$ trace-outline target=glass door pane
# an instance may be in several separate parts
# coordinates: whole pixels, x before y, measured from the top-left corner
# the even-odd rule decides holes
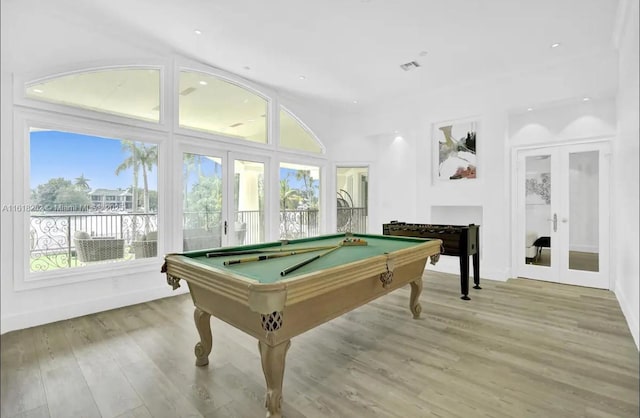
[[[551,267],[552,263],[551,254],[551,237],[554,221],[557,225],[557,217],[555,222],[551,204],[551,155],[546,155],[526,156],[525,164],[525,263],[534,265]]]
[[[233,206],[231,218],[233,225],[229,225],[231,232],[228,237],[228,245],[255,244],[265,242],[265,185],[264,181],[265,175],[265,163],[236,159],[234,161]]]
[[[570,270],[599,271],[599,183],[600,179],[599,156],[599,151],[569,153],[569,203],[568,218],[563,217],[560,222],[569,224],[568,266]]]
[[[280,220],[279,231],[280,239],[293,239],[317,236],[320,230],[319,219],[319,196],[320,184],[319,180],[320,168],[316,166],[287,163],[281,163],[279,168],[280,184]]]
[[[218,157],[198,154],[183,153],[183,251],[188,251],[220,247],[222,242],[223,224],[223,171],[222,158]]]
[[[336,174],[337,205],[336,222],[336,226],[337,232],[367,233],[368,205],[368,167],[338,167]]]

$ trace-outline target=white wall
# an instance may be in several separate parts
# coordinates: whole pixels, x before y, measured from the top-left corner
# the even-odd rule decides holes
[[[622,29],[619,46],[619,79],[617,101],[618,123],[618,139],[614,146],[613,195],[614,203],[617,209],[614,213],[614,232],[613,241],[620,244],[614,253],[612,260],[615,271],[616,283],[615,292],[629,325],[637,345],[639,344],[639,281],[640,273],[639,268],[640,250],[638,233],[639,229],[639,170],[640,164],[639,133],[639,70],[640,52],[639,37],[639,11],[638,1],[628,1],[629,8]]]
[[[81,69],[84,64],[102,64],[116,59],[120,62],[146,60],[164,61],[168,51],[162,51],[151,43],[142,46],[134,34],[119,32],[117,27],[111,29],[119,35],[114,36],[100,30],[112,23],[79,19],[64,13],[63,2],[3,1],[1,19],[1,110],[1,182],[0,201],[4,204],[14,203],[14,188],[21,165],[13,159],[13,150],[23,138],[21,134],[15,135],[13,123],[13,79],[18,75],[39,74],[43,71],[69,70],[69,64]],[[15,262],[17,234],[23,233],[13,228],[20,213],[1,212],[0,250],[1,332],[22,328],[131,304],[174,294],[159,271],[161,262],[143,263],[134,271],[122,271],[116,267],[104,278],[59,286],[49,286],[31,290],[14,290],[14,279],[21,274]]]
[[[355,138],[358,144],[368,143],[377,144],[376,166],[381,179],[371,182],[371,193],[379,197],[371,211],[372,232],[376,226],[391,220],[435,223],[430,209],[435,206],[450,206],[469,207],[469,218],[476,218],[480,206],[482,215],[481,230],[481,277],[503,281],[511,276],[511,235],[510,222],[511,182],[510,151],[512,146],[538,141],[544,142],[598,136],[615,136],[615,107],[612,100],[617,87],[617,54],[612,50],[595,52],[591,57],[579,57],[555,67],[534,69],[528,73],[511,75],[458,86],[445,86],[436,91],[427,91],[418,86],[412,91],[365,110],[353,124],[359,127],[360,136],[352,131],[349,141]],[[431,171],[432,163],[431,128],[433,123],[476,116],[481,120],[478,132],[478,180],[433,184]],[[546,120],[539,135],[522,135],[510,130],[510,115],[529,106],[550,108],[536,113]],[[454,273],[458,271],[458,260],[442,260],[433,268]],[[404,137],[403,143],[394,142],[394,130],[399,130]],[[581,99],[586,95],[594,98],[584,107]],[[556,106],[572,102],[558,115]],[[459,222],[460,211],[456,211],[453,222]],[[342,150],[338,149],[333,152],[337,159]],[[595,120],[587,117],[590,112],[596,115]],[[437,222],[444,222],[439,213]],[[343,139],[337,145],[347,142]]]

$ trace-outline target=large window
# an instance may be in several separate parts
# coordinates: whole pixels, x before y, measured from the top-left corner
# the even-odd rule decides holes
[[[179,123],[181,127],[205,131],[259,143],[267,143],[267,119],[268,103],[266,99],[249,90],[217,77],[198,72],[188,71],[182,71],[180,75],[179,92]]]
[[[126,139],[108,138],[63,131],[30,128],[30,187],[31,193],[29,238],[30,268],[32,272],[74,267],[98,263],[117,262],[141,258],[157,256],[157,211],[158,205],[157,182],[157,166],[158,160],[157,145]]]
[[[158,164],[166,164],[167,180],[182,175],[182,187],[163,187],[171,194],[166,201],[181,201],[184,217],[166,221],[183,225],[182,247],[167,250],[188,250],[228,245],[257,243],[274,239],[272,225],[279,222],[279,236],[286,239],[315,236],[320,233],[320,171],[319,166],[285,162],[279,166],[279,179],[270,176],[270,161],[285,159],[294,160],[303,154],[316,156],[325,152],[322,144],[304,123],[285,107],[271,108],[272,98],[239,81],[198,70],[179,70],[176,74],[159,66],[134,65],[92,69],[21,82],[25,97],[16,97],[16,103],[24,109],[37,107],[38,117],[20,117],[17,136],[27,127],[28,147],[14,147],[16,162],[28,159],[29,166],[23,174],[16,164],[15,175],[29,175],[29,184],[16,194],[17,201],[29,203],[28,213],[16,228],[24,227],[25,233],[14,239],[25,252],[26,272],[36,273],[34,280],[58,277],[40,273],[125,262],[159,256],[158,233],[164,231],[158,220]],[[158,144],[166,139],[169,149],[183,149],[182,160],[158,158]],[[163,79],[177,79],[176,91],[163,92]],[[274,187],[280,190],[279,206],[267,201]],[[81,273],[67,272],[59,276],[80,280]],[[101,112],[108,123],[99,122],[97,112],[87,118],[87,111]],[[270,138],[271,126],[279,126],[277,138]],[[164,111],[177,104],[177,114]],[[167,237],[166,246],[175,245],[173,237]],[[146,268],[144,263],[137,263],[138,268]],[[139,121],[154,122],[154,126]]]
[[[310,131],[307,127],[306,127],[286,109],[282,108],[279,113],[280,121],[280,147],[317,154],[323,153],[324,149],[320,143]]]
[[[320,206],[319,195],[320,184],[319,177],[319,167],[308,165],[280,163],[280,239],[291,239],[318,236],[320,231],[319,218],[319,210]]]
[[[26,89],[26,96],[33,99],[119,115],[149,121],[158,122],[160,118],[160,73],[159,69],[140,68],[112,69],[76,73],[29,84]]]

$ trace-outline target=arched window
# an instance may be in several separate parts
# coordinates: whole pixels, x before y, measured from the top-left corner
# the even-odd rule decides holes
[[[159,122],[160,118],[160,69],[126,67],[128,68],[112,68],[93,71],[79,72],[48,79],[27,85],[25,93],[27,97],[34,99],[139,119],[148,121]]]
[[[318,140],[302,122],[297,119],[293,114],[283,107],[280,108],[280,146],[284,148],[318,154],[324,153],[324,148]]]
[[[247,140],[253,142],[266,144],[268,140],[267,133],[267,122],[268,100],[250,90],[215,76],[193,71],[181,71],[179,86],[179,123],[181,127],[199,130]]]

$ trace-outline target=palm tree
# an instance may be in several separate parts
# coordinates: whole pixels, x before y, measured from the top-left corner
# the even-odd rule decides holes
[[[91,180],[85,177],[83,173],[80,176],[75,179],[75,185],[80,189],[86,191],[91,189],[88,183]]]
[[[137,211],[138,203],[137,195],[138,187],[138,178],[140,166],[139,151],[135,143],[128,140],[122,140],[122,145],[121,146],[123,151],[131,154],[116,168],[115,173],[117,175],[131,168],[133,171],[132,206],[133,211]]]
[[[154,165],[157,165],[158,156],[157,149],[157,145],[149,145],[141,144],[140,152],[139,156],[140,160],[140,165],[142,169],[143,179],[144,192],[143,199],[145,211],[148,213],[150,209],[149,204],[148,172],[152,170]]]
[[[281,179],[280,182],[280,209],[283,210],[291,209],[291,206],[298,203],[300,199],[300,192],[296,189],[291,189],[287,179]]]
[[[137,196],[138,190],[138,186],[139,172],[142,171],[143,181],[143,202],[145,213],[145,233],[149,233],[149,197],[148,174],[157,163],[158,156],[156,145],[147,145],[127,140],[122,140],[122,150],[130,154],[115,170],[115,174],[118,175],[122,172],[131,168],[133,172],[133,205],[134,213],[138,208],[138,200]],[[135,235],[136,229],[136,217],[134,216],[132,222]]]

